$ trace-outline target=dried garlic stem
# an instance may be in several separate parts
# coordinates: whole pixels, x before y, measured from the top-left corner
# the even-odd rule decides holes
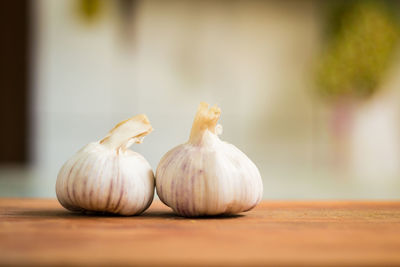
[[[148,134],[153,130],[148,119],[146,115],[141,114],[121,122],[116,125],[100,142],[100,143],[112,149],[124,151],[134,143],[141,143],[144,136]]]
[[[207,103],[201,102],[199,106],[192,126],[189,142],[193,144],[197,143],[201,140],[203,133],[207,130],[215,134],[219,134],[216,131],[216,126],[220,116],[221,110],[216,106],[209,108],[209,105]]]

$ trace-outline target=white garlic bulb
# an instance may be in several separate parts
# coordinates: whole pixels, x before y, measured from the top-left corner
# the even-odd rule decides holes
[[[56,190],[57,197],[62,206],[73,211],[94,211],[128,215],[139,214],[148,208],[152,202],[154,194],[154,174],[145,157],[127,148],[134,143],[141,143],[143,137],[153,131],[146,115],[138,115],[116,125],[104,139],[86,145],[62,166],[57,177]]]
[[[188,217],[227,214],[233,214],[249,210],[256,206],[262,198],[263,188],[261,177],[257,167],[246,155],[233,145],[222,141],[217,136],[223,128],[216,124],[220,116],[220,109],[216,107],[209,108],[207,103],[201,103],[194,120],[189,141],[172,149],[161,159],[156,172],[156,188],[159,198],[177,214]]]

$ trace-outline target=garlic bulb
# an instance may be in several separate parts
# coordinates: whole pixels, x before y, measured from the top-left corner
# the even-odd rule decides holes
[[[260,174],[256,166],[246,155],[233,145],[222,141],[217,136],[223,128],[216,124],[220,116],[220,109],[216,107],[209,108],[207,103],[201,103],[196,114],[192,128],[189,141],[172,149],[161,159],[156,172],[156,188],[159,198],[177,214],[188,217],[209,215],[232,214],[250,210],[258,204],[262,197],[263,187]]]
[[[127,148],[134,143],[141,143],[144,136],[153,131],[146,115],[138,115],[116,125],[104,139],[88,144],[79,151],[63,165],[59,172],[56,184],[56,192],[59,202],[67,209],[74,211],[92,211],[105,212],[126,215],[132,215],[141,213],[149,207],[153,199],[154,193],[154,174],[145,157]]]

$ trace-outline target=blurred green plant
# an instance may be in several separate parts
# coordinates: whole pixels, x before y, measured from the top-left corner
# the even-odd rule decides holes
[[[393,58],[399,38],[400,29],[396,16],[392,11],[400,6],[392,1],[353,0],[355,1],[338,1],[328,4],[328,12],[326,28],[327,38],[327,43],[326,48],[321,55],[317,69],[317,89],[319,94],[332,100],[345,98],[358,99],[364,99],[373,95],[378,89]]]
[[[96,19],[99,15],[101,13],[102,7],[104,0],[78,0],[77,3],[78,11],[80,16],[87,21],[90,22]]]

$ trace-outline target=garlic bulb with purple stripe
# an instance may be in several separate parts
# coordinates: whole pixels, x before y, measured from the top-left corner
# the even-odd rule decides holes
[[[222,128],[217,122],[220,116],[220,109],[216,107],[209,108],[208,104],[201,103],[196,114],[188,142],[171,149],[161,160],[156,170],[156,188],[159,198],[177,214],[188,217],[227,214],[233,214],[249,210],[255,207],[262,198],[263,188],[261,177],[257,167],[246,155],[233,145],[220,140],[217,135],[221,132]]]
[[[146,115],[138,115],[116,125],[104,139],[88,144],[79,151],[62,166],[57,177],[56,190],[57,197],[62,206],[72,211],[90,211],[130,215],[139,214],[148,208],[152,202],[154,194],[154,174],[149,164],[143,156],[129,149],[133,143],[141,143],[144,136],[153,131]]]

